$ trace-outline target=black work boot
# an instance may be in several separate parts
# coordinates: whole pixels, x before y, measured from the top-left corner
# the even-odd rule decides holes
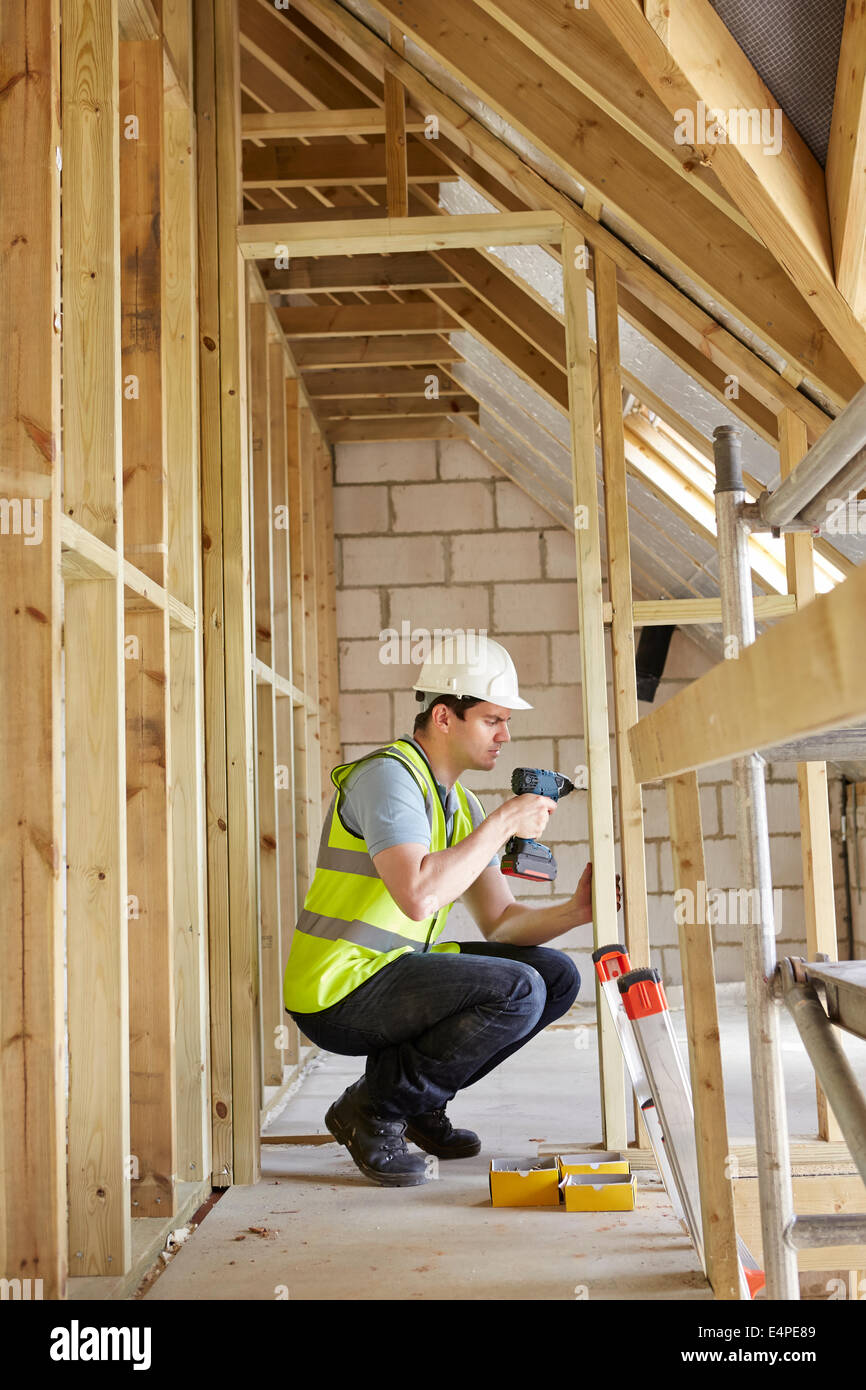
[[[480,1152],[481,1144],[478,1135],[467,1129],[454,1129],[445,1112],[446,1108],[442,1107],[427,1113],[411,1116],[407,1122],[406,1137],[420,1148],[443,1159],[472,1157]]]
[[[336,1139],[347,1148],[354,1162],[365,1176],[382,1185],[403,1186],[420,1185],[428,1180],[427,1164],[420,1155],[410,1153],[403,1136],[406,1128],[405,1120],[383,1118],[376,1115],[370,1105],[365,1077],[346,1089],[330,1107],[325,1117],[326,1126]]]

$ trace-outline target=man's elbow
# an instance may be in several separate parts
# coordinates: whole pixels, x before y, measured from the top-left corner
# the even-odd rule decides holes
[[[439,909],[439,903],[435,896],[429,892],[425,893],[415,891],[407,894],[402,901],[398,901],[401,911],[413,921],[422,921],[436,914]]]

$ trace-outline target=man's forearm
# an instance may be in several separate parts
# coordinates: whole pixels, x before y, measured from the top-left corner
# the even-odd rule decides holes
[[[581,914],[570,901],[541,908],[529,907],[516,902],[507,908],[494,929],[487,934],[486,940],[500,944],[527,946],[541,945],[576,927],[592,921],[591,908]]]
[[[468,836],[452,847],[425,855],[419,866],[417,888],[419,896],[426,900],[430,910],[422,913],[422,917],[430,915],[445,903],[452,902],[462,895],[480,875],[511,834],[508,819],[502,806],[492,813]]]

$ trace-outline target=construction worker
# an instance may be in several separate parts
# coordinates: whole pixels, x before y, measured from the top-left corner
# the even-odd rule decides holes
[[[568,955],[543,944],[592,919],[591,863],[568,902],[541,907],[516,903],[496,854],[511,836],[541,840],[555,802],[530,794],[512,797],[486,817],[476,797],[457,780],[467,770],[492,770],[509,735],[510,711],[532,708],[519,696],[516,671],[505,648],[481,635],[472,663],[425,661],[414,688],[421,706],[413,733],[331,773],[336,792],[325,819],[315,875],[298,921],[285,974],[283,1001],[305,1036],[327,1051],[367,1057],[365,1073],[330,1106],[324,1122],[366,1176],[380,1184],[399,1186],[422,1184],[429,1176],[429,1162],[407,1148],[407,1139],[441,1160],[478,1154],[480,1139],[471,1130],[453,1129],[444,1109],[455,1093],[479,1080],[570,1007],[579,990],[580,975]],[[485,941],[437,944],[453,899],[465,900]]]

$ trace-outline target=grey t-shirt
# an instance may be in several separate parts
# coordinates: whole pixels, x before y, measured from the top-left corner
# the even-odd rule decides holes
[[[430,848],[431,832],[422,794],[413,775],[397,757],[381,757],[363,763],[350,774],[346,781],[341,813],[344,823],[351,832],[362,836],[371,856],[398,844],[415,843]],[[450,836],[454,813],[458,805],[456,793],[453,788],[446,794],[444,785],[436,783],[444,805],[447,832]],[[467,797],[474,827],[484,819],[476,800],[471,794]],[[420,745],[406,735],[401,738],[412,745],[423,755]],[[499,858],[494,855],[489,866],[498,867]]]

